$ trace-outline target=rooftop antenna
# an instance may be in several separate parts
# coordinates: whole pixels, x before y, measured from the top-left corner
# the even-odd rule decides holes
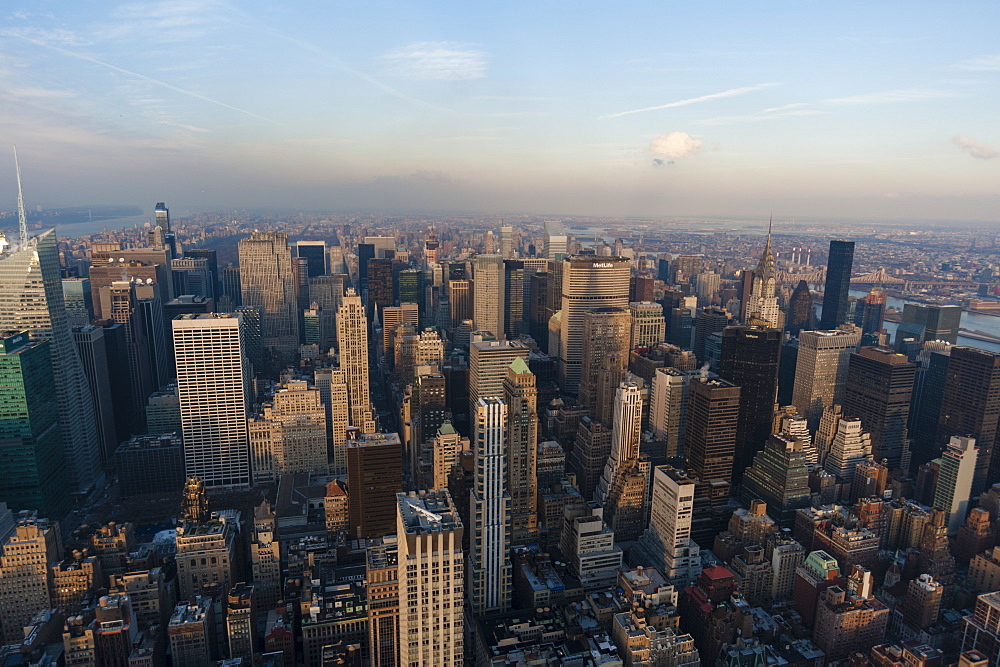
[[[13,148],[14,154],[16,173],[18,192],[18,197],[17,201],[20,235],[20,243],[22,248],[27,247],[28,241],[28,234],[26,216],[24,205],[19,164],[17,156],[16,145]]]

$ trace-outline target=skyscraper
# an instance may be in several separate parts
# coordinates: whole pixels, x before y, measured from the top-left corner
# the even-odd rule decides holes
[[[701,482],[730,481],[732,477],[735,452],[737,427],[739,419],[741,387],[720,379],[708,379],[704,377],[690,381],[686,437],[686,455],[689,469]]]
[[[747,322],[774,328],[779,326],[779,310],[776,296],[777,280],[777,268],[771,242],[770,227],[765,246],[754,274],[748,303],[746,309]]]
[[[657,368],[654,374],[650,393],[649,416],[650,425],[656,437],[664,441],[664,454],[668,457],[678,456],[684,452],[684,442],[688,404],[688,385],[691,379],[690,375],[682,371],[669,368]]]
[[[918,342],[941,341],[956,345],[962,310],[960,306],[905,304],[903,309],[902,320],[898,326],[894,343],[897,349],[901,349],[901,342],[907,338],[913,338]]]
[[[801,330],[812,329],[812,312],[813,306],[811,292],[805,280],[800,280],[789,299],[785,327],[793,336],[797,336]]]
[[[626,257],[601,257],[580,255],[566,258],[562,264],[562,283],[561,315],[558,346],[559,354],[558,375],[564,391],[575,394],[579,390],[583,359],[583,320],[586,313],[599,308],[607,307],[628,308],[630,266]],[[553,346],[550,338],[550,351]]]
[[[514,245],[514,229],[510,226],[501,226],[500,231],[500,255],[505,259],[512,259],[516,256]]]
[[[339,359],[340,368],[346,372],[347,376],[349,405],[351,425],[360,428],[364,434],[375,431],[374,419],[371,407],[369,376],[368,322],[360,297],[349,287],[343,299],[336,318]]]
[[[752,459],[752,465],[738,475],[742,475],[742,498],[746,504],[757,498],[764,500],[772,517],[785,528],[791,528],[794,523],[796,510],[810,505],[810,499],[808,453],[803,442],[788,434],[771,434],[762,450]]]
[[[396,527],[395,520],[395,496],[402,491],[402,446],[398,433],[365,433],[355,439],[349,440],[346,448],[347,458],[349,501],[349,521],[352,535],[360,539],[371,539],[390,535]]]
[[[972,486],[978,450],[977,451],[975,438],[953,436],[939,460],[939,471],[934,497],[934,507],[939,508],[948,513],[948,533],[954,535],[965,522]]]
[[[15,510],[32,509],[59,520],[69,513],[71,506],[69,491],[62,478],[64,458],[49,343],[45,341],[31,341],[25,332],[2,335],[0,342],[0,438],[5,444],[0,450],[0,467],[4,472],[0,479],[0,498]]]
[[[397,494],[397,527],[399,574],[399,661],[375,664],[421,665],[440,665],[444,667],[463,667],[464,660],[463,532],[464,528],[454,503],[446,489]]]
[[[829,250],[829,255],[823,299],[823,306],[820,324],[821,329],[831,330],[847,321],[848,301],[855,243],[851,241],[831,240]]]
[[[3,545],[0,560],[0,628],[5,644],[20,643],[25,639],[24,628],[36,613],[52,608],[49,584],[49,566],[60,559],[62,551],[58,525],[30,514],[18,521],[15,532]]]
[[[907,424],[915,374],[915,365],[909,362],[906,355],[896,353],[889,348],[862,347],[859,352],[850,355],[843,407],[845,414],[861,418],[862,427],[871,434],[873,456],[878,461],[887,460],[890,470],[899,467],[908,468],[910,455],[908,445]]]
[[[508,408],[508,416],[506,453],[507,483],[511,500],[511,542],[515,545],[525,544],[537,537],[537,485],[536,466],[538,443],[538,426],[536,378],[523,358],[518,357],[509,365],[503,385],[503,398]]]
[[[259,306],[261,310],[261,332],[263,346],[277,352],[285,362],[293,360],[297,352],[299,337],[296,280],[293,272],[291,251],[285,233],[254,231],[250,237],[239,241],[240,282],[243,306]]]
[[[731,324],[731,316],[725,309],[716,307],[708,307],[697,311],[694,323],[694,335],[693,350],[700,364],[706,363],[706,344],[711,334],[721,332]],[[683,348],[688,346],[682,343]]]
[[[544,240],[543,253],[546,259],[559,261],[563,259],[568,251],[568,240],[564,226],[560,221],[546,221],[544,224]]]
[[[83,492],[91,488],[101,477],[101,463],[99,441],[95,420],[93,398],[66,319],[55,230],[50,230],[28,240],[26,245],[15,250],[7,249],[0,257],[0,330],[27,331],[32,340],[47,341],[51,344],[52,362],[69,486],[75,491]]]
[[[579,390],[579,401],[589,408],[592,418],[608,423],[610,414],[609,406],[600,406],[599,396],[611,397],[614,392],[606,390],[618,385],[621,378],[614,375],[623,375],[628,366],[628,358],[631,333],[631,317],[629,311],[618,307],[597,308],[583,315],[583,351]],[[602,392],[600,385],[605,376],[612,385]],[[608,374],[601,371],[615,369],[617,373]]]
[[[1000,353],[969,347],[958,346],[951,349],[937,430],[938,445],[942,446],[950,440],[951,436],[967,436],[975,438],[979,449],[972,492],[973,497],[987,488],[987,480],[995,480],[1000,469],[1000,458],[993,455],[996,446],[1000,421]]]
[[[181,413],[186,475],[200,477],[208,487],[248,487],[251,482],[250,456],[247,432],[247,418],[251,400],[250,381],[250,365],[246,356],[241,326],[242,314],[183,314],[172,321],[174,348],[177,370],[177,387]]]
[[[470,537],[469,598],[474,613],[509,610],[511,602],[512,566],[508,556],[511,538],[511,499],[506,489],[506,464],[505,439],[508,417],[507,406],[500,398],[479,398],[474,416],[475,434],[473,445],[475,457],[475,482],[470,494],[470,517],[474,517],[473,533]]]
[[[503,278],[504,282],[503,291],[504,298],[502,303],[504,328],[504,337],[514,339],[524,333],[524,304],[525,280],[527,274],[524,261],[509,259],[505,259],[503,263]]]
[[[808,420],[812,429],[818,423],[824,408],[834,404],[842,404],[846,386],[847,374],[851,355],[856,349],[861,337],[861,331],[832,330],[828,331],[804,331],[800,333],[792,399],[792,403],[800,414]]]
[[[631,302],[628,307],[632,318],[630,342],[630,349],[640,346],[652,346],[666,340],[666,323],[662,304],[654,301],[646,301],[644,302]]]
[[[653,495],[650,525],[641,538],[637,547],[640,553],[651,561],[674,585],[684,585],[692,583],[701,569],[700,546],[691,539],[691,527],[694,508],[695,480],[688,477],[685,471],[665,465],[656,467],[653,472]]]
[[[639,454],[639,444],[641,433],[642,396],[638,385],[631,382],[621,382],[615,394],[611,438],[611,451],[602,477],[599,483],[595,496],[599,503],[603,504],[616,474],[629,460],[636,459]]]
[[[499,255],[479,255],[475,258],[473,278],[473,319],[477,330],[491,332],[500,339],[505,338],[504,315],[503,306],[505,302],[504,283],[505,272],[503,258]]]
[[[835,425],[836,431],[831,441],[824,462],[825,469],[849,484],[853,483],[856,467],[870,456],[872,451],[870,434],[863,430],[861,420],[854,417],[845,417],[837,420]]]
[[[529,349],[519,341],[475,340],[470,344],[468,388],[469,404],[469,418],[471,425],[475,423],[480,398],[503,398],[503,385],[508,369],[515,358],[528,359]]]
[[[719,377],[740,387],[740,412],[737,431],[735,469],[737,477],[754,462],[754,457],[763,447],[769,436],[776,402],[780,353],[783,333],[778,329],[759,326],[732,326],[723,330],[722,351],[719,368]]]
[[[250,419],[248,423],[254,481],[273,481],[283,474],[321,472],[328,470],[328,459],[326,411],[322,403],[320,390],[311,386],[304,380],[289,380],[276,387],[270,401],[263,404],[259,413]]]
[[[328,274],[326,248],[326,242],[321,240],[300,240],[295,243],[296,251],[296,257],[307,259],[307,274],[310,279],[319,276]]]
[[[639,442],[641,433],[642,395],[638,384],[626,381],[620,383],[615,395],[610,455],[594,497],[604,507],[604,517],[619,541],[630,542],[639,538],[646,525],[646,511],[650,469],[649,457],[639,454]]]

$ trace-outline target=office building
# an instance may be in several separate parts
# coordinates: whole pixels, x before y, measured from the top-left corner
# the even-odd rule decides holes
[[[770,328],[780,327],[779,319],[780,315],[776,294],[777,284],[777,268],[769,231],[765,246],[756,269],[753,274],[753,280],[746,308],[746,318],[748,323],[757,324]]]
[[[666,340],[666,323],[662,304],[652,301],[643,301],[641,302],[630,302],[628,307],[631,315],[631,326],[630,349],[637,347],[649,347]]]
[[[855,243],[851,241],[833,240],[830,243],[823,299],[823,306],[820,323],[820,328],[824,330],[832,330],[847,322],[848,316],[848,301]]]
[[[973,497],[987,488],[987,480],[995,480],[1000,466],[1000,456],[994,461],[993,451],[997,443],[1000,414],[1000,352],[993,352],[970,347],[957,346],[951,349],[940,410],[937,431],[938,446],[942,447],[949,441],[951,436],[968,436],[976,439],[978,453],[972,492]]]
[[[639,538],[647,524],[647,513],[650,464],[648,456],[639,454],[639,441],[641,433],[642,403],[642,394],[638,385],[633,382],[622,382],[616,390],[612,423],[611,452],[594,497],[603,506],[605,520],[620,542],[631,542]]]
[[[37,613],[52,608],[50,593],[50,564],[60,560],[62,553],[58,524],[38,518],[36,514],[24,512],[19,518],[14,534],[10,536],[2,546],[0,558],[0,629],[5,644],[20,643],[24,638],[24,628]]]
[[[468,411],[470,423],[474,423],[480,398],[503,398],[503,385],[509,367],[517,357],[527,361],[530,350],[520,341],[483,340],[483,336],[474,333],[474,339],[469,345],[469,371],[468,388],[469,406]]]
[[[397,329],[400,324],[412,324],[415,328],[419,326],[420,313],[416,303],[403,303],[398,306],[390,306],[380,309],[379,313],[381,317],[382,331],[382,338],[381,342],[383,359],[387,360],[390,367],[394,362],[395,338]]]
[[[563,223],[559,221],[544,221],[544,237],[543,254],[546,259],[550,260],[561,261],[566,255],[568,251],[568,238]]]
[[[473,319],[476,330],[492,332],[499,340],[505,338],[504,315],[504,305],[506,301],[504,290],[505,274],[503,258],[499,255],[477,255],[474,261],[473,282]]]
[[[788,434],[770,434],[763,449],[755,455],[749,468],[740,471],[736,477],[742,477],[742,497],[747,504],[756,498],[765,501],[772,517],[783,527],[791,528],[795,519],[795,513],[798,509],[809,506],[810,500],[808,453],[803,442]]]
[[[602,476],[595,493],[595,498],[603,507],[607,501],[616,476],[623,469],[628,466],[630,461],[638,458],[641,433],[642,396],[639,386],[633,382],[621,382],[615,393],[611,435],[611,450]],[[607,521],[611,526],[613,517],[608,516]]]
[[[282,596],[282,580],[280,557],[281,549],[277,534],[277,517],[270,504],[265,499],[260,505],[254,508],[253,527],[250,537],[250,553],[249,561],[251,578],[254,583],[254,597],[259,611],[269,611],[275,609]]]
[[[686,422],[688,406],[688,386],[692,377],[690,373],[673,368],[656,368],[653,378],[649,402],[649,423],[655,437],[664,442],[664,454],[668,457],[678,456],[685,452],[685,444]]]
[[[46,341],[31,341],[26,331],[6,333],[0,337],[0,436],[5,444],[0,449],[0,467],[4,471],[0,481],[0,499],[15,510],[34,510],[55,519],[63,519],[71,509],[70,489],[66,487],[64,477],[65,465],[56,389],[54,382],[50,343]]]
[[[473,310],[473,297],[472,282],[468,280],[449,280],[448,285],[448,298],[450,310],[451,329],[457,328],[465,320],[472,320],[474,315]]]
[[[706,271],[697,274],[695,278],[695,293],[697,297],[699,307],[704,308],[709,307],[716,301],[721,284],[721,276],[713,271]]]
[[[604,471],[611,451],[611,430],[610,426],[584,415],[579,420],[572,449],[567,459],[567,471],[575,474],[577,487],[582,496],[588,499],[592,498]]]
[[[628,310],[615,307],[605,307],[583,314],[583,353],[579,389],[579,401],[588,407],[592,418],[608,424],[610,415],[609,404],[601,405],[601,398],[611,399],[613,392],[613,387],[617,387],[627,369],[631,330],[631,317]]]
[[[396,301],[401,304],[404,303],[415,303],[422,318],[426,313],[425,300],[424,270],[412,268],[406,268],[396,274]]]
[[[902,351],[902,344],[905,339],[912,338],[915,342],[920,343],[931,341],[942,341],[956,345],[962,310],[960,306],[933,305],[904,304],[902,318],[897,328],[895,342],[896,349]]]
[[[457,464],[462,453],[470,450],[471,443],[469,439],[461,436],[456,430],[450,421],[445,421],[438,430],[432,442],[432,479],[429,487],[434,488],[446,488],[453,466]]]
[[[737,473],[750,467],[755,455],[762,449],[770,434],[777,396],[778,376],[782,334],[780,329],[757,326],[735,326],[725,328],[722,333],[722,353],[719,366],[719,377],[740,387],[740,411],[737,432],[735,469]]]
[[[652,563],[677,586],[690,585],[701,570],[700,547],[691,537],[691,529],[694,506],[695,481],[687,476],[686,472],[667,465],[654,467],[652,483],[652,506],[649,528],[643,533],[636,548],[640,556]]]
[[[953,536],[965,522],[975,473],[978,450],[975,438],[953,436],[938,461],[939,471],[935,488],[933,506],[948,513],[948,533]]]
[[[474,517],[471,527],[474,532],[470,535],[469,599],[473,612],[506,611],[511,607],[512,581],[512,565],[507,555],[511,541],[511,501],[506,482],[506,441],[508,414],[508,406],[498,397],[479,398],[473,418],[474,430],[473,450],[475,457],[475,482],[470,497],[470,517]]]
[[[239,512],[231,511],[214,514],[200,521],[183,520],[177,528],[176,547],[177,583],[179,599],[190,599],[199,594],[212,595],[226,591],[235,583],[234,574],[242,564],[242,548],[239,538]]]
[[[250,382],[250,367],[246,357],[241,314],[205,314],[201,315],[183,315],[172,321],[178,388],[184,444],[186,475],[200,477],[208,487],[245,487],[250,485],[250,453],[248,444],[246,420],[251,399]]]
[[[800,280],[793,291],[789,301],[786,315],[785,328],[791,335],[797,337],[800,331],[814,329],[813,314],[813,304],[810,290],[805,280]]]
[[[110,325],[118,330],[109,330],[104,327],[89,324],[72,329],[73,340],[94,399],[95,423],[100,441],[100,455],[102,465],[107,468],[114,451],[122,438],[131,434],[130,425],[132,420],[123,415],[117,420],[116,407],[127,412],[127,405],[132,396],[127,363],[118,364],[116,359],[109,355],[107,335],[114,337],[121,325]],[[120,381],[113,384],[113,377]]]
[[[595,504],[590,504],[566,509],[560,548],[563,555],[569,562],[570,569],[577,578],[586,593],[604,592],[614,586],[623,563],[623,552],[615,543],[615,534],[603,520],[603,510]]]
[[[379,538],[391,534],[395,528],[395,495],[402,490],[402,446],[398,433],[365,433],[354,439],[349,440],[347,446],[347,459],[350,523],[353,534],[359,539]]]
[[[70,327],[85,326],[90,324],[94,318],[93,296],[91,291],[90,280],[86,278],[63,278],[61,282],[67,319],[67,323]]]
[[[886,348],[862,347],[859,352],[850,355],[843,407],[845,414],[860,418],[863,429],[871,434],[872,453],[876,460],[887,459],[890,469],[909,467],[908,435],[907,427],[916,367],[903,355]]]
[[[368,322],[360,297],[349,287],[336,316],[337,335],[340,369],[345,371],[347,380],[350,421],[351,425],[361,429],[362,433],[369,433],[375,430],[374,418],[371,405],[369,377],[369,355]]]
[[[254,586],[240,581],[227,592],[225,625],[228,648],[228,655],[230,659],[239,658],[248,663],[253,661],[256,647],[256,636],[254,615],[255,607]]]
[[[347,428],[350,424],[347,372],[343,369],[319,368],[314,371],[314,386],[319,390],[321,402],[326,413],[327,447],[331,474],[340,475],[347,474],[346,457]]]
[[[211,597],[199,597],[184,601],[174,609],[167,626],[167,630],[172,662],[179,665],[195,665],[216,656],[215,635],[215,622],[213,614],[213,601]]]
[[[628,302],[630,268],[628,259],[623,257],[601,257],[580,255],[566,258],[562,263],[561,296],[561,317],[559,321],[558,362],[558,375],[563,391],[574,394],[579,391],[584,349],[584,334],[583,327],[585,314],[596,309],[608,307],[627,308]],[[550,332],[550,354],[553,346]]]
[[[155,434],[134,436],[120,445],[115,451],[113,461],[119,480],[121,497],[126,498],[137,495],[154,494],[170,494],[182,487],[185,475],[184,450],[180,429],[174,432],[166,434]]]
[[[264,403],[257,414],[248,420],[248,430],[254,479],[255,483],[274,481],[281,475],[297,473],[324,472],[328,470],[328,451],[326,409],[322,403],[320,389],[311,386],[304,380],[290,380],[276,386],[269,402]]]
[[[537,504],[537,485],[536,466],[538,446],[538,426],[536,378],[523,358],[517,356],[508,368],[503,385],[503,399],[507,406],[508,414],[506,452],[507,459],[506,466],[507,482],[511,503],[511,544],[516,545],[526,544],[537,538],[538,527]]]
[[[526,332],[524,321],[524,308],[526,280],[529,276],[525,269],[525,261],[509,259],[503,259],[503,287],[502,291],[503,299],[501,303],[503,323],[504,338],[515,339]]]
[[[254,231],[250,237],[239,241],[240,282],[242,295],[242,305],[261,307],[261,333],[263,346],[274,351],[285,361],[294,361],[297,352],[299,337],[299,327],[297,289],[291,251],[285,233]]]
[[[400,665],[437,665],[460,667],[464,664],[464,570],[462,542],[464,528],[454,503],[445,489],[398,494],[397,499],[397,528],[399,575],[399,636],[398,645]]]
[[[393,273],[395,265],[392,259],[384,258],[376,258],[368,261],[367,267],[367,289],[365,302],[369,313],[373,312],[375,308],[379,309],[393,305],[395,300],[393,286]]]
[[[732,478],[739,413],[741,387],[720,379],[693,378],[689,385],[689,400],[685,439],[685,452],[690,473],[702,482],[724,482],[728,484]]]
[[[367,582],[368,604],[368,643],[370,664],[379,667],[395,667],[399,662],[399,636],[400,614],[399,583],[400,573],[397,538],[393,536],[378,540],[366,548],[366,566],[365,577]]]
[[[721,333],[732,323],[730,315],[725,309],[716,307],[707,307],[697,311],[693,325],[694,329],[693,350],[700,364],[704,365],[707,361],[706,356],[706,348],[708,341],[712,334]],[[683,348],[688,345],[682,344]]]
[[[296,257],[307,259],[307,271],[309,279],[319,276],[323,276],[328,274],[326,242],[321,240],[300,240],[295,243]]]
[[[72,491],[83,492],[91,488],[101,477],[100,442],[95,420],[93,397],[67,322],[60,276],[59,257],[55,230],[50,230],[28,240],[27,246],[14,250],[8,248],[0,257],[0,331],[28,331],[32,340],[50,342],[53,376],[57,397],[68,484]]]
[[[963,653],[974,651],[981,654],[988,660],[988,664],[995,665],[1000,658],[1000,591],[982,594],[977,597],[972,614],[963,618],[961,633],[961,649]]]
[[[310,278],[309,285],[309,294],[310,302],[318,307],[319,325],[319,344],[321,352],[325,352],[336,345],[336,325],[335,318],[344,295],[346,275],[339,274],[337,275],[323,275]]]
[[[800,331],[792,399],[792,403],[800,414],[806,418],[812,429],[817,424],[825,408],[835,404],[842,405],[844,397],[851,354],[857,349],[861,334],[860,330],[828,330],[824,331]]]
[[[813,639],[829,660],[843,659],[855,652],[863,652],[882,641],[889,621],[890,611],[886,605],[872,596],[869,584],[868,590],[853,593],[840,586],[826,588],[816,610],[816,620]],[[851,577],[866,575],[869,579],[872,573],[856,567]]]
[[[835,475],[849,485],[853,483],[857,466],[866,461],[872,452],[871,437],[869,433],[864,431],[860,418],[852,417],[844,417],[837,419],[830,445],[824,460],[824,466],[827,471]]]

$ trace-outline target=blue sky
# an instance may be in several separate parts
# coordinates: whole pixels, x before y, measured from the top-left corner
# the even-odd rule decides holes
[[[453,209],[599,215],[703,215],[954,219],[996,221],[1000,215],[1000,3],[703,2],[699,3],[217,2],[211,0],[139,3],[34,1],[19,8],[14,0],[0,13],[0,145],[18,144],[29,206],[168,201],[175,210],[218,205],[352,209]],[[11,179],[0,178],[0,206],[12,207],[15,193]]]

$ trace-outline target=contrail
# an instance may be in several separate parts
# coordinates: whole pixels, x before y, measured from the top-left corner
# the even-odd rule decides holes
[[[599,120],[611,119],[634,114],[679,107],[719,99],[733,97],[773,87],[778,83],[765,83],[757,85],[732,89],[729,90],[673,102],[662,105],[620,112],[598,117]]]
[[[134,72],[91,56],[59,47],[45,42],[20,35],[15,35],[22,39],[36,45],[50,49],[71,57],[93,63],[120,73],[146,81],[184,95],[188,96],[271,123],[277,122],[271,119],[264,117],[247,110],[219,101],[196,92],[184,89],[140,73]]]

